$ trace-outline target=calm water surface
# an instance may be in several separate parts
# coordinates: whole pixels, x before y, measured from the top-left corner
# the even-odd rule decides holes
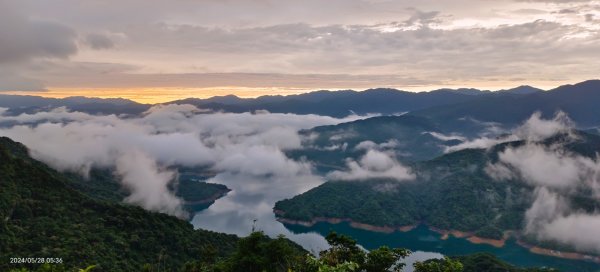
[[[387,245],[391,247],[403,247],[415,250],[440,253],[444,255],[463,255],[478,252],[489,252],[510,263],[525,267],[540,267],[544,266],[557,268],[563,271],[600,271],[600,265],[591,262],[575,261],[530,253],[527,249],[518,245],[515,240],[509,240],[504,247],[498,248],[488,245],[471,243],[464,239],[456,238],[451,236],[446,240],[441,240],[441,235],[428,229],[426,226],[420,226],[409,232],[395,232],[390,234],[373,232],[353,228],[346,222],[338,224],[318,223],[311,227],[306,227],[294,225],[284,225],[290,230],[295,233],[303,233],[310,232],[325,235],[331,230],[350,235],[358,241],[363,246],[368,249],[372,249],[383,245]]]
[[[514,240],[509,240],[504,247],[498,248],[488,245],[482,245],[473,244],[464,239],[455,238],[451,236],[446,240],[440,239],[440,235],[422,226],[408,232],[398,232],[387,234],[351,228],[348,223],[330,224],[322,222],[310,227],[283,224],[277,221],[273,213],[272,209],[276,201],[292,197],[319,185],[323,182],[320,178],[310,177],[258,177],[239,176],[228,174],[220,174],[206,181],[225,185],[232,189],[229,194],[218,200],[208,208],[198,212],[192,219],[192,223],[196,228],[200,228],[243,236],[247,235],[254,229],[261,230],[272,237],[282,234],[311,251],[315,253],[328,247],[324,237],[330,231],[346,234],[357,240],[360,245],[367,249],[372,249],[383,245],[407,248],[414,252],[406,261],[410,267],[413,262],[433,258],[439,258],[443,255],[461,255],[479,252],[489,252],[510,263],[526,267],[538,267],[545,266],[557,268],[563,271],[600,271],[600,265],[590,262],[574,261],[529,253],[527,249],[517,245]]]

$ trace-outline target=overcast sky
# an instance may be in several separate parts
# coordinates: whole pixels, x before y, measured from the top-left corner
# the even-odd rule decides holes
[[[141,0],[102,1],[98,0],[0,0],[0,90],[31,94],[45,89],[49,95],[84,90],[93,95],[103,92],[113,95],[136,94],[182,96],[205,96],[215,90],[249,96],[267,93],[292,92],[319,89],[394,87],[409,90],[422,90],[443,87],[473,87],[493,89],[528,84],[546,88],[600,77],[600,1],[570,0],[406,0],[402,1],[386,0]]]

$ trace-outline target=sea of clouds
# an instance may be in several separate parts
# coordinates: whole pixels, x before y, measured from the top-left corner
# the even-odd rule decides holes
[[[399,145],[395,139],[382,144],[365,141],[355,148],[365,151],[361,157],[346,159],[346,170],[336,170],[321,176],[315,174],[312,162],[302,159],[292,159],[286,156],[286,151],[301,148],[311,141],[310,136],[302,136],[300,130],[358,120],[366,116],[352,116],[341,118],[313,115],[280,114],[261,111],[250,113],[208,112],[190,105],[158,105],[139,116],[93,115],[60,108],[38,113],[9,116],[4,109],[0,109],[0,136],[6,136],[25,144],[33,157],[61,171],[77,172],[86,177],[93,168],[112,168],[122,186],[130,192],[124,201],[154,211],[185,217],[182,200],[169,190],[169,184],[177,181],[177,167],[203,167],[214,172],[215,176],[207,181],[225,184],[234,190],[229,197],[233,200],[216,206],[220,211],[208,210],[205,215],[215,222],[214,229],[225,228],[229,222],[220,222],[220,212],[237,213],[248,224],[255,218],[269,214],[275,201],[294,196],[319,185],[327,179],[346,180],[367,180],[373,178],[387,178],[403,181],[416,179],[413,170],[397,161],[390,146]],[[565,145],[578,139],[578,135],[573,133],[575,126],[565,114],[559,112],[553,119],[543,119],[539,113],[534,114],[520,126],[507,133],[473,139],[468,139],[456,133],[448,136],[439,133],[436,137],[461,140],[460,144],[445,148],[445,152],[453,152],[469,148],[489,149],[498,144],[515,141],[524,141],[521,145],[507,147],[498,154],[498,161],[487,165],[485,169],[490,178],[498,181],[515,180],[534,186],[533,203],[526,212],[523,230],[541,240],[550,240],[573,246],[581,250],[600,252],[600,212],[575,209],[568,199],[575,194],[590,192],[593,201],[600,199],[600,160],[596,157],[588,157],[566,150]],[[267,198],[269,201],[256,201],[246,213],[241,213],[244,201],[250,203],[252,198]],[[559,133],[565,140],[549,145],[540,142]],[[239,197],[242,201],[232,201]]]
[[[61,171],[77,172],[86,177],[92,168],[112,168],[122,184],[131,193],[124,201],[152,210],[183,217],[182,200],[178,198],[168,189],[168,185],[177,177],[175,166],[206,167],[218,173],[227,173],[233,175],[284,177],[312,176],[310,162],[292,160],[285,156],[284,151],[301,147],[302,138],[297,131],[322,125],[329,125],[355,120],[362,117],[354,116],[339,119],[325,116],[311,115],[278,114],[265,112],[245,113],[209,113],[190,105],[157,105],[140,116],[130,117],[111,115],[92,115],[60,108],[44,112],[14,116],[3,115],[4,110],[0,111],[0,135],[9,137],[26,145],[33,157]]]
[[[539,114],[533,115],[525,124],[517,129],[507,139],[523,140],[524,144],[513,147],[508,147],[498,154],[498,162],[487,165],[486,170],[489,176],[496,180],[517,180],[535,187],[533,205],[526,211],[524,231],[544,241],[554,241],[564,244],[573,246],[579,250],[600,252],[600,211],[590,211],[574,208],[571,200],[574,195],[587,197],[589,202],[597,202],[600,198],[600,160],[597,153],[594,157],[586,156],[573,152],[566,148],[567,144],[581,140],[578,135],[574,133],[575,126],[564,113],[557,113],[553,120],[541,120]],[[562,136],[559,140],[549,144],[540,141],[556,135]]]

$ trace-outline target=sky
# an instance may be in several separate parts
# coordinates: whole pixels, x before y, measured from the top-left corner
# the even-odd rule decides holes
[[[59,97],[78,95],[101,97],[123,97],[142,102],[161,102],[187,97],[206,97],[229,94],[248,97],[270,94],[292,94],[321,89],[364,89],[378,87],[391,87],[412,91],[430,90],[445,87],[471,87],[496,90],[525,84],[548,89],[564,84],[597,78],[600,70],[600,1],[572,0],[403,0],[194,0],[86,0],[0,0],[0,93],[37,95]]]

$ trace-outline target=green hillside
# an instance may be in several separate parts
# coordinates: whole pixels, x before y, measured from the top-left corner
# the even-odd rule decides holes
[[[12,257],[62,258],[65,267],[84,267],[95,264],[103,271],[137,271],[145,264],[160,265],[171,270],[179,269],[185,262],[200,258],[204,249],[213,246],[222,257],[233,250],[237,240],[236,236],[216,233],[202,230],[194,230],[191,224],[171,216],[146,211],[137,207],[93,199],[78,192],[68,185],[69,179],[39,162],[29,158],[25,147],[6,138],[0,138],[0,219],[0,269],[7,270],[11,265],[7,260]]]
[[[358,248],[355,241],[347,237],[330,234],[327,238],[332,248],[321,252],[318,258],[312,257],[298,245],[282,237],[273,240],[260,232],[254,232],[250,236],[240,239],[235,236],[194,229],[189,223],[168,215],[150,212],[137,207],[121,204],[113,200],[102,200],[90,197],[72,188],[72,177],[67,177],[30,158],[25,146],[2,137],[0,143],[0,236],[0,261],[12,258],[45,258],[60,259],[61,264],[12,264],[8,261],[0,262],[0,271],[30,271],[49,272],[74,271],[87,267],[94,271],[257,271],[356,271],[379,272],[395,266],[402,267],[402,263],[396,263],[409,253],[403,249],[380,248],[367,253]],[[491,255],[483,263],[468,256],[429,265],[419,265],[415,271],[424,272],[440,271],[438,268],[453,268],[445,271],[475,271],[466,267],[462,270],[461,261],[480,267],[488,262],[502,263]],[[511,271],[521,271],[506,265]]]
[[[469,117],[486,122],[493,122],[508,126],[518,125],[526,120],[536,111],[540,111],[545,118],[551,117],[558,111],[563,111],[582,128],[600,125],[600,113],[598,105],[600,101],[600,80],[588,80],[577,84],[561,86],[552,90],[521,95],[504,95],[482,96],[470,101],[432,107],[411,112],[412,114],[429,118],[444,128],[458,127],[462,122],[458,120]]]
[[[345,158],[357,158],[365,154],[365,148],[358,148],[360,143],[368,141],[381,146],[380,148],[393,151],[399,161],[407,162],[425,160],[433,158],[443,154],[444,146],[451,146],[461,142],[457,140],[440,140],[429,133],[444,133],[427,118],[405,115],[403,116],[386,116],[376,117],[335,125],[315,127],[301,132],[305,137],[312,139],[301,149],[287,151],[288,155],[298,159],[304,157],[315,163],[319,170],[327,171],[345,166]]]
[[[411,165],[417,177],[414,181],[399,182],[394,180],[376,179],[365,181],[330,181],[291,199],[284,200],[277,202],[274,208],[281,217],[294,220],[309,221],[317,217],[336,218],[347,218],[357,222],[378,226],[403,226],[423,223],[438,229],[466,231],[485,238],[501,239],[505,231],[523,229],[525,211],[532,205],[534,187],[520,180],[495,181],[485,173],[485,166],[498,160],[497,154],[509,146],[515,147],[525,144],[520,141],[497,145],[489,151],[482,149],[469,149],[447,154],[431,160]],[[592,157],[600,150],[600,137],[595,135],[579,133],[579,140],[566,144],[564,148],[583,156]],[[584,191],[566,196],[575,210],[593,211],[600,209],[600,203],[597,199],[589,197],[589,191]],[[575,251],[576,249],[551,243],[542,243],[543,246],[557,249]],[[539,144],[551,145],[558,142],[564,142],[563,136],[559,135]],[[530,237],[521,237],[527,242],[538,243]]]
[[[169,184],[169,188],[176,195],[185,201],[184,208],[192,215],[196,212],[206,208],[213,204],[215,200],[226,194],[231,190],[224,185],[204,182],[199,180],[208,178],[201,170],[199,174],[197,169],[190,169],[182,168],[178,178],[178,182]],[[130,194],[121,185],[115,175],[113,169],[102,169],[93,168],[86,179],[77,173],[64,173],[69,179],[68,186],[86,195],[96,199],[114,202],[121,202]]]

